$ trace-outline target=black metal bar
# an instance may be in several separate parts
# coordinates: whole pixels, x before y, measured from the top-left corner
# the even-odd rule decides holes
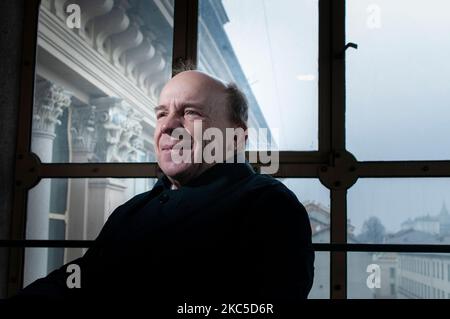
[[[319,3],[319,53],[319,62],[318,69],[319,73],[318,84],[318,104],[319,109],[318,116],[318,129],[319,127],[318,136],[319,152],[324,153],[328,155],[331,149],[331,80],[332,72],[331,68],[332,62],[331,35],[330,2],[322,0]]]
[[[20,99],[17,131],[16,150],[15,185],[13,208],[10,227],[10,238],[19,239],[25,237],[26,210],[26,192],[22,185],[28,184],[18,178],[22,175],[19,163],[29,153],[31,144],[31,126],[32,122],[35,70],[37,39],[38,19],[40,0],[29,0],[24,5],[24,9],[21,68]],[[22,280],[23,258],[23,250],[10,250],[8,264],[8,281],[6,292],[8,296],[13,294],[20,288]]]
[[[0,247],[47,247],[78,248],[88,248],[94,245],[95,240],[0,240]]]
[[[360,177],[379,178],[399,177],[397,178],[409,177],[413,178],[418,177],[450,177],[450,161],[364,161],[362,162],[358,162],[358,167],[357,172]]]
[[[425,253],[450,253],[450,245],[440,245],[418,244],[405,244],[407,245],[399,244],[333,244],[317,243],[312,245],[316,251],[331,251],[360,252],[402,252]]]
[[[314,250],[320,252],[326,251],[333,252],[402,252],[425,253],[450,253],[450,245],[409,244],[406,245],[402,244],[339,244],[315,243],[313,245]],[[50,247],[79,248],[88,248],[93,246],[95,242],[94,240],[0,240],[0,247]]]
[[[198,17],[198,0],[175,0],[174,25],[173,52],[172,73],[174,76],[175,71],[183,65],[190,63],[195,65],[197,61],[197,39]]]

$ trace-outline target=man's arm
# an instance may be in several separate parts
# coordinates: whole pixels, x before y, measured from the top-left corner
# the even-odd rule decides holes
[[[311,241],[311,229],[308,215],[305,209],[293,193],[281,184],[262,191],[255,199],[244,231],[247,232],[248,240],[255,249],[254,253],[258,278],[256,278],[259,299],[276,302],[293,302],[306,299],[312,286],[314,274],[314,253]]]
[[[74,288],[68,288],[67,283],[67,278],[73,272],[67,272],[67,267],[72,264],[76,264],[80,267],[81,277],[81,288],[83,288],[83,273],[89,268],[91,264],[96,262],[100,251],[105,243],[107,235],[112,231],[112,221],[117,214],[119,207],[111,214],[95,241],[93,246],[81,257],[60,267],[60,268],[53,271],[45,277],[38,279],[18,292],[18,294],[9,299],[13,302],[30,301],[66,301],[82,297],[82,289]]]
[[[111,237],[113,237],[116,230],[129,212],[137,209],[140,205],[144,204],[151,191],[137,195],[125,203],[118,207],[112,212],[95,241],[93,246],[81,257],[65,265],[54,271],[45,277],[37,280],[20,291],[17,295],[9,299],[15,301],[27,300],[31,301],[42,300],[46,301],[56,300],[69,301],[84,297],[85,288],[90,279],[94,279],[99,266],[104,248],[111,244]],[[72,264],[76,264],[80,267],[81,275],[81,289],[67,287],[67,279],[71,272],[67,273],[67,267]]]

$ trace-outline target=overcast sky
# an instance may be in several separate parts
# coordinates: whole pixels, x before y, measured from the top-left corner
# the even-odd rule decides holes
[[[358,44],[358,50],[348,49],[347,54],[347,149],[360,160],[435,160],[450,159],[450,18],[450,1],[446,0],[371,0],[347,0],[347,40]],[[280,148],[286,150],[317,150],[318,109],[317,88],[318,26],[317,0],[222,0],[231,22],[225,25],[225,29],[266,119],[271,127],[280,130]],[[374,215],[379,217],[388,231],[397,231],[406,219],[428,214],[436,215],[445,201],[450,208],[450,179],[442,179],[360,179],[348,194],[348,216],[358,232],[366,219]],[[329,192],[317,180],[288,180],[287,184],[294,190],[301,200],[318,200],[329,207]]]

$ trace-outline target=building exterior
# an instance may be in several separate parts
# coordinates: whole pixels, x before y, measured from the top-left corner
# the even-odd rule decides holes
[[[411,229],[431,234],[443,236],[450,236],[450,215],[446,207],[445,203],[443,203],[440,213],[438,215],[432,216],[429,215],[417,217],[413,219],[409,219],[401,224],[401,230],[407,230]]]
[[[373,290],[367,287],[366,282],[368,274],[366,271],[367,266],[372,263],[372,253],[359,252],[357,253],[348,253],[347,261],[349,270],[347,276],[348,287],[347,292],[348,298],[373,298]],[[329,208],[319,202],[311,201],[305,201],[304,204],[309,216],[312,229],[312,239],[313,243],[330,243],[330,212]],[[313,287],[308,297],[310,299],[327,299],[330,295],[330,256],[329,252],[315,252],[315,271]],[[358,243],[353,234],[354,227],[348,222],[347,229],[347,238],[349,243]]]
[[[421,299],[439,299],[450,298],[450,256],[447,254],[419,253],[379,253],[374,255],[374,263],[380,264],[381,270],[381,288],[375,291],[375,298],[397,298],[404,299],[408,298]],[[409,219],[402,224],[402,230],[394,234],[387,235],[385,239],[385,244],[426,244],[435,245],[450,244],[450,239],[448,231],[449,215],[445,203],[444,203],[439,214],[435,216],[426,215],[418,217],[414,219]]]

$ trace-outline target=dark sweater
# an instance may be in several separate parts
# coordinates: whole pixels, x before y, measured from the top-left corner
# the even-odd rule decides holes
[[[66,281],[67,276],[66,265],[26,287],[15,297],[15,301],[26,300],[56,300],[81,302],[101,298],[111,301],[112,306],[117,302],[145,303],[149,307],[158,307],[169,303],[173,305],[236,302],[296,302],[307,297],[312,285],[314,269],[314,254],[311,243],[311,231],[307,212],[294,194],[281,183],[272,177],[255,173],[248,164],[216,164],[190,183],[175,190],[170,190],[170,183],[165,176],[160,179],[151,191],[138,195],[119,207],[112,213],[94,244],[83,257],[71,262],[78,264],[81,270],[81,288],[67,288]]]

